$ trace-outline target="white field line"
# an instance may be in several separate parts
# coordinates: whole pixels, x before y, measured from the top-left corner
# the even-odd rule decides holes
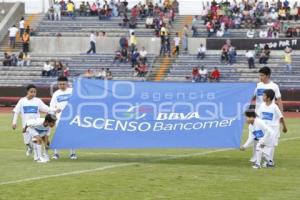
[[[111,165],[101,167],[92,169],[84,170],[79,170],[71,172],[62,173],[58,174],[43,176],[21,179],[12,181],[0,182],[0,186],[3,185],[8,185],[12,184],[21,183],[39,180],[57,177],[72,175],[75,175],[87,173],[98,171],[102,171],[110,169],[112,169],[120,167],[133,166],[137,164],[141,164],[139,162],[135,162],[133,163],[127,163]],[[194,156],[205,155],[219,152],[223,152],[233,150],[235,149],[217,149],[219,150],[215,150],[204,152],[194,153],[169,156],[164,158],[153,160],[154,161],[163,161],[181,158]],[[295,137],[291,138],[285,138],[280,141],[282,142],[289,141],[293,140],[300,139],[300,137]]]

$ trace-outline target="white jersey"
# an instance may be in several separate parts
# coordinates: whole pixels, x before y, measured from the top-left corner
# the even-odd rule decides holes
[[[272,127],[279,127],[280,125],[280,118],[283,118],[283,116],[279,108],[275,103],[271,103],[268,107],[264,101],[258,109],[257,114],[259,117],[261,119],[268,125]]]
[[[270,82],[266,84],[262,82],[260,82],[258,83],[254,93],[254,95],[256,98],[256,112],[257,110],[263,102],[263,96],[264,90],[268,89],[272,89],[275,93],[275,95],[276,99],[281,98],[281,94],[279,88],[277,84],[271,81]],[[275,98],[274,101],[275,103]]]
[[[72,95],[73,88],[68,88],[64,91],[60,90],[55,91],[52,97],[50,104],[50,108],[56,110],[58,109],[63,110],[66,106],[67,105],[69,100]],[[57,117],[60,118],[60,116],[62,112],[61,112],[57,114]]]
[[[250,146],[254,141],[258,141],[258,145],[263,144],[269,147],[275,146],[274,145],[274,137],[272,137],[272,131],[270,127],[266,125],[266,123],[262,120],[256,117],[253,124],[249,124],[249,133],[248,138],[246,142],[243,146],[246,148]]]
[[[26,126],[29,128],[33,129],[34,130],[40,135],[49,135],[50,131],[50,127],[45,127],[44,124],[45,119],[43,118],[37,118],[35,119],[31,119],[26,122]]]
[[[50,111],[49,107],[40,99],[36,97],[33,98],[29,100],[27,97],[22,97],[18,102],[13,111],[15,113],[13,121],[13,125],[17,123],[18,114],[22,113],[21,114],[22,120],[22,125],[24,129],[26,122],[27,121],[30,119],[35,119],[40,117],[40,112],[44,112],[46,113]]]

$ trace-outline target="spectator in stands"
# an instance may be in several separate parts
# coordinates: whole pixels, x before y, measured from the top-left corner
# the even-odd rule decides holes
[[[221,76],[220,72],[217,67],[214,67],[214,69],[210,74],[210,81],[213,82],[219,82],[220,76]]]
[[[98,8],[95,2],[94,2],[90,8],[90,12],[91,16],[98,16]]]
[[[192,35],[192,37],[197,37],[198,34],[197,30],[198,16],[197,15],[193,18],[192,23],[192,27],[191,28],[193,32]]]
[[[260,30],[259,34],[259,38],[267,38],[268,36],[268,31],[265,29],[261,29],[263,30]]]
[[[131,53],[133,52],[137,45],[137,39],[134,32],[132,32],[129,39],[129,45]]]
[[[66,65],[64,69],[63,70],[63,75],[64,77],[68,77],[70,74],[69,70],[69,66],[67,62]]]
[[[199,46],[198,51],[197,58],[203,60],[205,56],[206,52],[206,47],[202,44],[200,44],[200,48]]]
[[[22,36],[25,30],[25,21],[23,16],[19,22],[19,28],[20,34],[20,38],[22,38]]]
[[[254,56],[254,52],[250,50],[247,50],[245,55],[247,59],[248,63],[249,70],[250,69],[255,68],[254,60],[255,61],[254,59],[255,57]]]
[[[137,18],[133,17],[130,17],[128,24],[129,22],[129,28],[131,29],[135,29],[137,26]]]
[[[117,61],[121,62],[121,52],[122,51],[118,50],[115,52],[115,56],[114,59],[113,64]]]
[[[53,66],[49,63],[51,62],[47,61],[44,63],[44,66],[42,72],[42,76],[47,76],[48,78],[51,74],[51,70],[52,72]]]
[[[53,6],[54,10],[54,18],[56,21],[60,21],[61,19],[61,5],[57,2],[55,2]]]
[[[207,70],[203,65],[199,71],[199,81],[202,82],[206,82],[208,77],[208,71]]]
[[[140,50],[139,55],[141,61],[146,63],[147,61],[147,57],[148,53],[145,48],[146,47],[142,47],[142,50]]]
[[[113,78],[112,72],[111,72],[109,68],[107,68],[106,71],[106,79],[108,80],[112,80]]]
[[[69,0],[67,4],[67,11],[69,18],[70,16],[73,21],[75,18],[75,7],[74,3],[70,0]]]
[[[28,32],[26,30],[22,36],[23,51],[24,53],[28,53],[29,51],[29,47],[30,37]]]
[[[177,33],[176,31],[175,36],[173,39],[175,47],[175,49],[173,53],[173,55],[177,55],[178,56],[179,55],[179,51],[180,39],[178,32]]]
[[[186,24],[183,29],[182,32],[182,47],[184,50],[185,51],[189,50],[188,49],[188,25]]]
[[[17,66],[17,64],[18,60],[16,55],[14,54],[12,54],[11,57],[11,66]]]
[[[48,9],[47,16],[48,14],[48,19],[53,21],[55,18],[55,12],[53,6],[52,6]]]
[[[233,64],[236,63],[236,59],[237,53],[235,47],[231,46],[229,49],[228,54],[228,61],[231,66]]]
[[[192,70],[192,82],[199,82],[200,74],[199,73],[199,69],[196,67],[195,66]]]
[[[300,12],[298,15],[298,10],[297,1],[295,1],[293,6],[290,10],[290,15],[289,20],[293,20],[297,21],[300,15]],[[300,5],[299,7],[299,12],[300,10]]]
[[[136,66],[135,69],[135,75],[139,77],[145,77],[145,75],[146,75],[148,71],[148,67],[146,63],[142,62],[138,62],[137,68]]]
[[[260,64],[267,64],[267,62],[270,56],[271,51],[270,50],[269,46],[266,44],[260,56],[259,61]]]
[[[248,39],[249,38],[254,38],[255,36],[255,30],[253,30],[252,28],[248,30],[246,35]]]
[[[18,56],[17,65],[17,66],[22,67],[24,66],[24,62],[23,58],[24,56],[23,52],[20,52]]]
[[[288,45],[284,50],[284,55],[285,53],[284,58],[284,60],[287,73],[288,72],[292,72],[292,50]]]
[[[224,35],[224,31],[222,29],[218,29],[216,33],[216,36],[219,37],[223,37]]]
[[[87,11],[86,5],[84,1],[82,1],[79,8],[79,15],[82,16],[87,16],[87,14],[86,9]]]
[[[83,75],[83,77],[90,79],[95,77],[95,75],[93,71],[94,70],[89,69],[88,70],[87,69]]]
[[[94,54],[96,54],[96,37],[93,31],[92,31],[90,35],[90,48],[87,52],[87,54],[90,54],[92,52]]]
[[[24,66],[30,66],[31,60],[30,55],[28,53],[24,53],[23,59],[24,61]]]
[[[3,62],[3,66],[12,66],[11,60],[11,56],[6,52],[4,52],[4,58],[2,64]]]
[[[15,47],[16,37],[18,30],[19,32],[18,27],[17,29],[15,25],[14,25],[8,29],[9,33],[9,44],[11,47],[12,45],[14,49]]]
[[[121,51],[121,57],[120,62],[123,62],[127,63],[128,61],[128,53],[127,48],[123,48]]]
[[[120,47],[121,49],[129,47],[128,46],[128,41],[125,37],[121,37],[119,41]]]
[[[223,61],[228,62],[229,59],[228,56],[229,49],[230,47],[227,48],[223,46],[223,48],[221,50],[221,62],[225,62]]]

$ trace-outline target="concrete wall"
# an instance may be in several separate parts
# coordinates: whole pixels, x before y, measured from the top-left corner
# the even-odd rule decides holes
[[[77,54],[84,53],[88,50],[90,46],[88,37],[31,37],[30,49],[33,53],[44,54]],[[103,38],[97,38],[96,49],[97,53],[112,53],[116,51],[119,47],[119,37],[107,37]],[[153,38],[147,37],[145,38],[137,38],[138,42],[138,49],[144,46],[149,53],[157,55],[159,54],[160,46],[160,38]]]
[[[24,14],[25,13],[24,4],[22,3],[15,3],[9,10],[6,14],[2,21],[0,23],[0,42],[2,41],[7,34],[8,32],[9,27],[10,27],[16,23],[16,21],[19,21]]]
[[[200,44],[204,44],[202,45],[206,46],[206,39],[204,38],[188,38],[188,50],[190,54],[196,54],[198,49],[200,46]]]

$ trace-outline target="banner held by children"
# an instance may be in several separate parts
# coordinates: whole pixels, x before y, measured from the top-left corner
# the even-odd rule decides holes
[[[64,109],[50,148],[62,149],[69,148],[189,148],[234,148],[240,145],[244,122],[244,112],[248,107],[255,87],[255,83],[205,83],[201,84],[189,83],[172,83],[113,81],[82,79],[77,79],[74,83],[73,95],[70,99],[68,106]]]

